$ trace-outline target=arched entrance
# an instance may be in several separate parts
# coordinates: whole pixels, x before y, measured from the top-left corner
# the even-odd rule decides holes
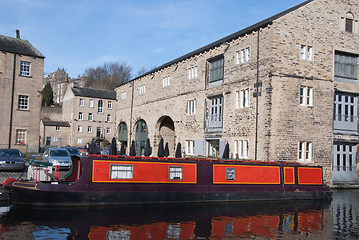
[[[118,130],[118,140],[122,145],[123,143],[124,149],[125,153],[128,145],[128,135],[127,124],[125,122],[121,122],[119,125]]]
[[[163,138],[165,145],[167,141],[168,143],[170,156],[174,156],[175,152],[175,131],[174,124],[173,120],[169,117],[168,116],[164,116],[160,118],[157,124],[158,128],[159,135],[158,136],[158,143],[160,140],[160,138]]]
[[[147,125],[145,121],[141,119],[142,120],[137,121],[135,128],[135,143],[136,155],[139,156],[144,155],[145,146],[146,140],[148,136],[148,129]]]

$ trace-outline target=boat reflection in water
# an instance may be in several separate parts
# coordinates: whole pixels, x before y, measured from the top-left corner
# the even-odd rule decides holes
[[[63,209],[39,208],[33,208],[17,206],[13,206],[8,213],[0,218],[1,231],[17,228],[22,230],[27,229],[29,236],[40,236],[46,234],[49,239],[56,238],[51,233],[62,239],[93,239],[97,240],[106,239],[218,239],[253,238],[257,237],[270,238],[277,238],[281,235],[286,234],[314,235],[321,236],[323,229],[323,214],[331,202],[324,201],[289,201],[287,202],[266,202],[244,203],[207,204],[160,205],[95,208],[67,208]]]

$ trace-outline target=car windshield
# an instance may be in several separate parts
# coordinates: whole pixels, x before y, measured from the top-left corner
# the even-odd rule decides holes
[[[66,150],[62,150],[58,149],[60,150],[52,149],[54,150],[50,150],[50,156],[70,156],[69,152]]]
[[[10,157],[8,156],[17,157],[21,157],[21,152],[19,150],[9,149],[4,149],[0,150],[0,157]]]
[[[79,154],[79,150],[75,148],[68,148],[67,150],[71,153],[75,154]]]

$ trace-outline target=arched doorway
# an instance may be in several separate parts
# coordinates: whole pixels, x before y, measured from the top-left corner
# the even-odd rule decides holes
[[[142,120],[137,121],[135,128],[135,143],[136,155],[139,156],[144,155],[145,146],[146,140],[148,136],[148,129],[147,125],[145,121],[141,119]]]
[[[173,120],[169,117],[168,116],[164,116],[160,118],[157,124],[158,126],[159,136],[158,141],[159,143],[160,138],[163,138],[164,142],[164,145],[167,141],[168,143],[170,156],[174,156],[175,150],[175,129]]]
[[[124,149],[125,153],[128,145],[128,135],[127,124],[125,122],[121,122],[119,125],[118,130],[118,140],[122,145],[123,143]]]

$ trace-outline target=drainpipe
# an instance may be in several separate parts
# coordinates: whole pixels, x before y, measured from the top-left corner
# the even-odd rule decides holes
[[[259,35],[260,29],[258,29],[257,36],[257,65],[256,88],[256,118],[255,135],[255,160],[257,160],[258,142],[258,121],[259,109],[258,111],[259,102],[258,97],[259,99]]]
[[[16,71],[16,53],[14,53],[13,73],[12,85],[11,94],[10,112],[9,132],[8,146],[9,150],[11,147],[12,129],[13,118],[14,98],[15,81]]]

